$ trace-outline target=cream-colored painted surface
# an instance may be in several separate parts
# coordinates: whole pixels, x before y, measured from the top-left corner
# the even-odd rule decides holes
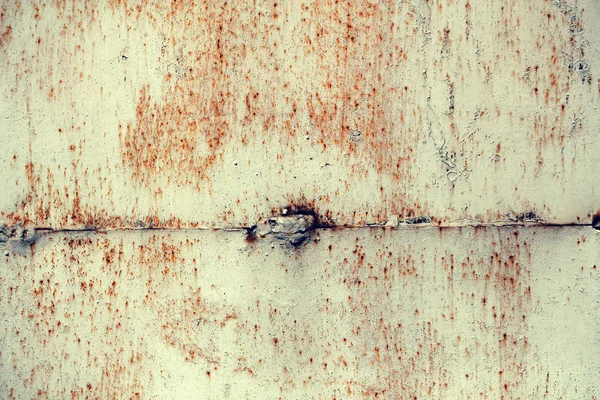
[[[0,284],[2,332],[0,339],[0,392],[20,398],[77,398],[312,399],[428,399],[593,399],[599,392],[600,321],[598,317],[600,236],[591,228],[489,228],[439,229],[435,228],[318,230],[305,246],[297,250],[269,236],[248,244],[242,232],[116,232],[109,234],[44,234],[38,238],[32,254],[10,241]]]
[[[600,57],[599,6],[596,1],[468,1],[246,2],[158,2],[114,1],[103,3],[85,1],[38,4],[5,2],[1,18],[0,121],[2,134],[2,185],[7,188],[0,204],[4,220],[54,228],[94,226],[245,226],[289,203],[308,203],[338,224],[383,223],[425,214],[443,224],[509,221],[528,215],[552,223],[588,223],[600,206],[596,172],[600,161],[599,79],[595,70]]]
[[[143,399],[598,399],[600,395],[600,231],[600,193],[598,178],[600,159],[600,4],[595,0],[513,0],[213,1],[207,2],[126,0],[29,2],[0,0],[0,237],[0,398]]]

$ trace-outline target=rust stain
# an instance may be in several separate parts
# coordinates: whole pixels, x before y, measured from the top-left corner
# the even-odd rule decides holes
[[[147,24],[163,42],[145,42],[142,47],[160,46],[158,58],[149,60],[159,70],[160,82],[145,81],[137,94],[136,118],[115,123],[113,134],[118,135],[121,165],[134,183],[149,190],[139,192],[159,202],[164,198],[161,183],[189,187],[212,196],[212,176],[223,167],[224,157],[258,147],[272,160],[296,162],[307,149],[322,151],[349,175],[343,190],[323,196],[303,190],[303,195],[334,216],[337,198],[358,189],[362,181],[381,179],[379,199],[362,214],[335,216],[361,222],[383,223],[391,215],[407,218],[431,214],[433,187],[448,188],[452,199],[458,181],[466,181],[479,157],[493,156],[495,169],[509,162],[521,138],[513,141],[504,131],[526,137],[537,152],[534,162],[518,167],[525,179],[534,179],[541,172],[554,172],[556,158],[567,169],[563,148],[575,152],[588,146],[582,102],[592,78],[583,31],[583,10],[558,1],[520,8],[517,4],[454,2],[442,6],[441,2],[417,4],[377,2],[252,3],[237,1],[223,3],[174,1],[160,4],[123,0],[102,5],[89,1],[21,4],[15,1],[3,6],[0,15],[0,40],[5,51],[12,44],[19,18],[31,14],[34,22],[24,30],[31,34],[32,46],[6,61],[18,74],[10,89],[14,96],[26,94],[25,105],[30,113],[36,92],[42,92],[49,106],[67,101],[73,94],[73,83],[82,84],[94,79],[87,65],[78,64],[79,56],[99,53],[91,36],[105,14],[112,14],[120,29],[127,31],[132,24]],[[28,197],[13,216],[19,220],[69,222],[80,225],[135,226],[134,218],[110,215],[110,206],[96,208],[82,196],[83,189],[98,190],[90,169],[88,178],[70,179],[74,187],[55,187],[52,182],[60,173],[72,178],[85,175],[86,137],[77,142],[73,138],[89,133],[90,121],[74,122],[58,117],[52,123],[67,145],[73,165],[34,165],[42,181],[30,185]],[[437,156],[418,153],[433,141],[441,161],[438,172],[447,174],[449,182],[425,179],[425,165]],[[473,78],[488,95],[510,85],[518,88],[505,103],[500,96],[490,96],[473,103]],[[39,32],[49,10],[56,13],[59,35],[46,37]],[[436,117],[428,115],[434,87],[447,86],[443,92],[445,108],[436,108]],[[485,154],[485,137],[499,125],[506,127],[489,150],[502,143],[494,154]],[[481,40],[494,38],[493,52],[481,52]],[[241,219],[230,209],[219,216],[222,221]],[[159,226],[176,226],[187,221],[160,221]],[[45,134],[31,127],[30,140]],[[484,210],[485,219],[497,218],[494,210]],[[534,22],[523,25],[520,10]],[[58,39],[72,43],[71,49],[59,46]],[[440,132],[439,144],[431,130],[433,124]],[[153,214],[138,217],[148,225]],[[297,190],[290,190],[289,199],[301,196]],[[110,191],[97,197],[112,199]],[[262,163],[251,159],[248,166]],[[431,20],[440,23],[432,30]],[[415,196],[413,186],[423,195]]]
[[[242,1],[224,4],[208,3],[197,4],[173,3],[172,7],[167,6],[167,19],[159,29],[167,34],[159,62],[171,61],[175,66],[175,72],[165,74],[165,88],[162,99],[152,99],[145,88],[141,91],[137,111],[137,120],[132,124],[128,124],[122,137],[123,161],[132,168],[134,179],[150,185],[153,176],[167,174],[174,182],[193,186],[202,191],[200,183],[209,179],[208,170],[221,159],[226,145],[231,142],[236,146],[242,145],[250,140],[249,136],[240,134],[248,127],[256,130],[255,122],[267,131],[274,117],[268,113],[267,106],[257,102],[260,93],[252,86],[263,86],[264,82],[253,82],[252,78],[255,74],[246,63],[248,59],[261,63],[258,58],[267,47],[268,43],[263,43],[265,24],[271,24],[266,15],[266,10],[254,9]],[[236,110],[236,100],[246,97],[246,115],[239,115]],[[161,21],[164,10],[159,8],[147,17],[154,21]],[[263,92],[260,96],[274,101],[273,93]]]
[[[142,232],[134,238],[127,234],[49,234],[42,249],[9,269],[9,281],[0,280],[4,309],[16,318],[8,326],[14,353],[32,360],[33,368],[11,384],[17,393],[42,390],[39,396],[51,398],[68,394],[73,397],[148,397],[157,376],[156,364],[164,355],[211,380],[229,376],[280,389],[281,395],[318,388],[320,392],[361,398],[418,397],[447,397],[459,378],[470,386],[485,378],[489,385],[481,398],[516,398],[523,394],[523,381],[534,375],[539,342],[530,342],[530,321],[538,294],[533,289],[532,267],[545,269],[544,259],[533,259],[532,242],[545,229],[519,232],[518,228],[465,228],[448,233],[436,228],[415,231],[416,238],[407,241],[399,231],[379,229],[370,232],[342,231],[332,238],[322,235],[315,248],[324,250],[320,262],[302,265],[296,256],[283,257],[279,268],[273,262],[263,268],[265,245],[249,252],[229,251],[244,243],[243,233],[230,242],[226,250],[213,251],[220,242],[216,235]],[[47,377],[65,373],[75,383],[68,388],[46,386]],[[20,364],[8,354],[0,354],[20,372]],[[262,276],[273,267],[274,282]],[[32,348],[48,349],[32,358]],[[239,263],[240,269],[225,271],[230,265]],[[490,381],[489,367],[494,371],[496,381]],[[590,245],[578,236],[579,246]],[[465,364],[447,367],[452,360]],[[312,282],[315,275],[324,282]],[[309,318],[307,312],[321,318]]]
[[[0,8],[0,48],[6,53],[6,48],[13,38],[13,30],[12,21],[16,20],[18,15],[21,10],[21,5],[19,1],[15,1],[13,2],[3,3]]]
[[[10,225],[34,226],[41,229],[57,227],[50,222],[50,217],[59,210],[71,210],[63,215],[62,219],[58,222],[58,226],[75,226],[95,230],[122,228],[164,228],[179,229],[183,227],[193,228],[197,227],[198,223],[189,223],[183,224],[179,218],[160,219],[155,215],[143,215],[135,217],[123,217],[103,212],[88,202],[82,203],[80,194],[83,189],[80,180],[87,182],[89,174],[86,170],[82,175],[78,174],[77,164],[72,165],[75,174],[73,187],[59,187],[54,184],[54,176],[50,168],[46,168],[45,174],[41,169],[30,162],[25,165],[27,180],[30,188],[26,197],[15,211],[7,215],[8,220]]]
[[[175,56],[176,73],[167,73],[165,77],[166,90],[162,98],[157,100],[152,99],[145,88],[141,90],[137,111],[137,119],[133,126],[128,124],[122,139],[124,162],[132,168],[136,179],[148,183],[153,175],[176,173],[173,179],[178,183],[196,185],[199,181],[208,179],[207,170],[222,157],[223,148],[233,137],[233,122],[235,118],[235,100],[239,92],[232,82],[232,72],[240,68],[246,53],[246,45],[240,40],[240,34],[246,30],[247,26],[236,6],[209,3],[201,7],[182,5],[182,9],[174,10],[164,29],[170,31],[163,48],[163,57]],[[184,51],[193,42],[194,48]],[[181,44],[180,37],[187,37]]]
[[[226,324],[237,319],[237,315],[234,309],[221,306],[203,299],[201,291],[197,289],[191,293],[189,298],[172,300],[160,305],[158,312],[158,317],[164,339],[167,344],[180,350],[186,362],[195,362],[199,359],[203,360],[209,368],[218,369],[224,349],[218,348],[217,339],[214,335],[215,328],[224,328]]]
[[[517,230],[506,233],[501,229],[478,230],[491,245],[492,255],[488,258],[471,253],[465,259],[447,251],[436,257],[435,274],[439,265],[443,269],[438,277],[447,280],[449,297],[458,294],[474,307],[481,303],[481,311],[459,308],[449,308],[438,315],[431,315],[422,296],[444,296],[443,293],[426,293],[413,290],[415,284],[437,279],[423,265],[420,257],[412,247],[378,249],[374,256],[375,262],[367,256],[367,250],[357,236],[351,257],[345,258],[340,266],[332,266],[332,271],[340,270],[350,294],[347,305],[357,315],[368,310],[363,321],[357,321],[351,336],[342,340],[350,346],[356,346],[353,340],[365,335],[372,338],[374,343],[385,343],[385,347],[358,348],[359,352],[382,379],[379,386],[366,388],[356,382],[348,382],[348,394],[359,392],[366,397],[381,396],[385,398],[404,395],[410,397],[419,394],[443,397],[452,373],[435,361],[443,358],[455,344],[439,337],[439,332],[432,326],[440,326],[444,320],[452,323],[457,317],[464,318],[465,313],[477,312],[482,324],[492,323],[496,332],[488,332],[497,339],[495,344],[484,339],[467,342],[466,338],[458,337],[456,345],[467,354],[484,345],[487,357],[498,361],[498,376],[499,398],[511,399],[519,390],[520,374],[527,365],[528,339],[522,334],[528,330],[527,319],[531,306],[530,273],[526,267],[531,261],[530,245],[519,240]],[[390,308],[393,288],[400,285],[411,290],[395,309]],[[409,332],[423,332],[423,337],[407,343],[404,337],[414,337]],[[404,323],[398,323],[388,316],[401,312]],[[416,306],[412,311],[414,318],[407,322],[406,314],[411,312],[411,305]],[[483,297],[475,299],[475,293],[483,293]],[[326,314],[331,304],[319,312]],[[462,292],[467,286],[473,292]],[[472,375],[467,379],[478,379]],[[388,365],[395,365],[392,371]]]
[[[20,31],[19,19],[25,11],[33,15],[29,47],[5,60],[17,73],[9,93],[25,93],[25,114],[30,114],[39,92],[50,106],[71,96],[70,81],[85,82],[92,79],[89,66],[79,64],[76,57],[96,51],[87,30],[111,13],[125,34],[135,24],[151,26],[163,39],[158,59],[149,61],[160,69],[161,83],[144,83],[136,96],[135,118],[113,127],[119,138],[118,161],[135,184],[145,187],[154,201],[163,197],[161,181],[213,195],[212,176],[226,157],[257,145],[276,161],[295,160],[307,147],[331,156],[354,181],[342,182],[345,192],[360,190],[360,183],[376,177],[381,205],[347,212],[352,225],[338,224],[342,212],[337,195],[295,188],[282,198],[282,206],[264,210],[263,219],[244,229],[238,244],[151,230],[155,228],[197,228],[201,222],[158,217],[160,205],[137,217],[116,215],[110,209],[115,200],[110,180],[95,184],[103,166],[85,164],[90,121],[73,122],[59,116],[55,128],[65,155],[60,166],[36,161],[32,143],[46,134],[29,118],[29,151],[12,157],[15,166],[23,158],[26,191],[15,212],[8,214],[8,223],[39,228],[142,228],[138,238],[97,234],[47,234],[46,249],[24,233],[21,240],[30,253],[5,255],[11,267],[0,280],[1,297],[11,351],[0,356],[16,373],[8,396],[19,397],[17,387],[40,398],[145,398],[157,377],[155,345],[175,360],[202,372],[202,379],[218,381],[225,373],[277,388],[281,394],[316,387],[342,398],[444,397],[459,377],[445,363],[458,358],[473,368],[463,373],[466,384],[476,383],[492,359],[497,376],[480,398],[519,398],[535,348],[528,337],[530,316],[534,313],[531,241],[537,237],[511,228],[458,229],[457,237],[435,226],[418,234],[424,243],[406,241],[396,229],[379,227],[364,233],[339,228],[386,221],[392,214],[410,224],[440,225],[449,219],[429,216],[428,175],[420,198],[407,193],[423,178],[418,160],[440,158],[440,171],[454,177],[441,185],[454,195],[458,179],[467,180],[475,153],[498,125],[517,131],[533,143],[535,163],[517,167],[518,172],[537,175],[559,159],[565,169],[564,146],[584,147],[581,96],[592,82],[580,10],[559,1],[529,5],[526,25],[518,4],[423,1],[420,9],[410,2],[363,1],[282,2],[159,2],[112,0],[105,4],[56,0],[52,4],[8,2],[0,8],[0,50],[7,55]],[[308,216],[294,253],[257,239],[258,224],[268,224],[269,216]],[[510,162],[517,138],[498,136],[487,153],[497,171]],[[514,224],[542,223],[541,207],[506,215],[491,208],[486,216]],[[487,53],[479,48],[476,13],[498,19],[484,31],[497,43]],[[60,36],[42,35],[43,20],[49,7],[57,12]],[[467,100],[472,79],[490,96],[475,109]],[[435,141],[434,124],[443,143],[419,159],[418,147]],[[447,335],[460,327],[459,320],[478,335]],[[236,217],[231,207],[218,216],[223,222]],[[591,216],[591,227],[600,230],[600,211]],[[581,250],[591,239],[582,235],[573,241]],[[506,101],[499,90],[519,86]],[[433,86],[444,95],[432,106]],[[98,207],[89,197],[111,199]],[[24,369],[19,360],[31,360],[32,369]],[[474,125],[483,124],[489,132],[478,133]],[[59,69],[55,53],[66,58]],[[306,256],[322,250],[316,262]],[[545,396],[550,396],[547,373]],[[61,49],[60,40],[73,46]]]
[[[400,46],[393,41],[394,37],[415,33],[406,25],[396,23],[397,18],[411,18],[379,6],[328,2],[301,6],[301,25],[294,26],[291,35],[299,37],[296,50],[283,43],[283,30],[295,11],[292,5],[250,6],[242,2],[230,2],[223,6],[207,4],[173,7],[160,30],[166,33],[162,63],[170,61],[176,65],[175,72],[166,74],[162,99],[152,99],[147,88],[141,90],[135,122],[126,125],[121,135],[123,163],[132,169],[133,179],[151,186],[157,176],[165,175],[174,183],[192,186],[201,191],[210,186],[209,170],[221,161],[225,151],[243,148],[250,140],[262,137],[279,140],[283,151],[293,151],[305,136],[314,138],[312,143],[340,158],[345,154],[354,154],[356,158],[347,165],[356,177],[371,174],[391,174],[394,180],[407,183],[411,176],[409,167],[412,162],[412,144],[418,141],[423,119],[417,109],[407,116],[400,105],[412,103],[416,89],[408,80],[390,85],[389,78],[415,67],[408,64],[408,48],[415,48],[419,41],[414,38]],[[399,192],[391,201],[392,212],[419,213],[420,204],[412,202]],[[321,15],[332,15],[331,26],[319,23]],[[311,70],[310,81],[299,66]],[[291,85],[295,81],[302,81],[304,86]],[[237,106],[243,99],[243,110]]]

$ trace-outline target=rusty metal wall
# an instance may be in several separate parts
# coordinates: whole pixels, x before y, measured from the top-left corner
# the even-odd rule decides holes
[[[592,399],[598,392],[600,322],[598,318],[600,237],[590,228],[480,228],[446,229],[433,228],[320,230],[302,247],[292,249],[265,238],[248,244],[245,233],[208,231],[178,232],[55,233],[42,235],[32,251],[21,254],[16,241],[2,275],[2,393],[17,398],[243,398],[256,399],[295,398],[378,398]]]
[[[5,0],[0,1],[0,186],[0,245],[4,262],[0,280],[0,398],[24,398],[493,399],[595,399],[600,397],[600,245],[599,135],[600,127],[600,4],[595,0],[434,0],[149,2],[142,0],[20,2]]]

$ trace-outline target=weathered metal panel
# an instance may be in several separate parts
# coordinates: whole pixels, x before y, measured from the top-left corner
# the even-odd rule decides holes
[[[0,284],[0,393],[9,398],[193,398],[307,399],[311,398],[462,399],[594,399],[600,392],[600,314],[599,234],[591,228],[527,228],[439,228],[316,230],[303,246],[296,248],[273,233],[249,242],[245,233],[217,231],[172,232],[164,231],[113,232],[109,234],[59,233],[39,235],[23,248],[23,242],[7,242]]]
[[[529,219],[558,223],[588,223],[600,206],[595,172],[600,161],[599,79],[595,70],[600,55],[598,19],[600,11],[597,1],[462,0],[271,2],[157,2],[118,0],[108,1],[3,2],[0,18],[2,167],[2,185],[8,188],[0,206],[4,221],[50,227],[195,226],[247,226],[287,203],[309,203],[338,224],[359,225],[427,215],[440,223],[505,221]]]
[[[23,398],[486,399],[597,399],[600,395],[600,235],[600,199],[596,173],[600,164],[600,80],[596,71],[600,58],[600,6],[596,0],[503,1],[436,0],[149,2],[144,0],[62,1],[0,1],[0,186],[0,256],[0,398]]]

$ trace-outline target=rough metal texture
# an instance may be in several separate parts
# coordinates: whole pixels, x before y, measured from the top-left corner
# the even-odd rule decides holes
[[[599,323],[598,317],[600,236],[591,228],[487,228],[441,229],[437,228],[317,230],[305,246],[294,248],[268,237],[248,243],[243,232],[115,232],[110,234],[58,233],[41,235],[29,255],[10,252],[0,283],[2,306],[0,392],[19,398],[229,398],[233,399],[374,398],[591,399],[600,392]]]
[[[472,223],[504,221],[529,213],[547,222],[588,223],[599,207],[596,170],[600,160],[598,134],[600,89],[593,62],[600,57],[600,9],[596,1],[460,1],[246,2],[156,2],[117,0],[101,4],[90,1],[36,3],[4,2],[0,15],[1,88],[0,127],[3,133],[2,182],[8,189],[0,202],[2,214],[8,223],[26,223],[50,228],[145,226],[182,227],[251,225],[274,209],[293,202],[311,202],[317,211],[341,225],[359,225],[427,215],[442,223]]]
[[[600,245],[600,197],[597,173],[600,162],[600,76],[600,6],[596,0],[491,0],[235,1],[216,2],[121,0],[28,2],[0,0],[0,186],[0,248],[3,262],[0,289],[0,398],[64,398],[441,399],[598,399],[600,391]]]

